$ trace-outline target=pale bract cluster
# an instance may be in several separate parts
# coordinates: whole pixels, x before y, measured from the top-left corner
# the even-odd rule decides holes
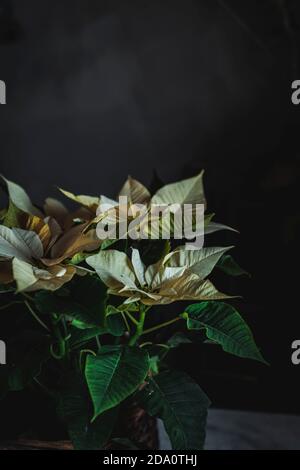
[[[102,196],[75,195],[65,190],[60,191],[79,206],[73,211],[69,211],[64,204],[54,198],[47,198],[41,208],[32,203],[27,193],[16,183],[3,178],[8,196],[8,206],[1,211],[0,240],[0,282],[7,284],[16,282],[17,291],[56,290],[72,279],[74,275],[86,275],[93,268],[113,293],[127,298],[127,303],[139,298],[145,304],[171,302],[176,299],[192,299],[223,298],[206,278],[227,248],[203,248],[204,235],[228,227],[212,222],[212,216],[204,215],[206,204],[203,185],[203,171],[195,177],[166,185],[151,195],[148,189],[140,182],[128,176],[118,195],[118,201]],[[160,239],[165,240],[187,240],[187,243],[175,251],[167,253],[154,265],[144,266],[138,248],[134,248],[131,254],[114,250],[113,242],[127,238],[132,241]]]
[[[161,304],[167,304],[179,300],[212,300],[228,298],[228,296],[219,292],[207,278],[220,258],[231,247],[221,248],[206,248],[199,250],[186,250],[183,246],[174,251],[170,252],[156,263],[146,267],[143,262],[137,249],[132,249],[130,259],[125,253],[115,250],[103,251],[86,259],[87,263],[94,268],[101,279],[109,288],[109,293],[127,298],[123,304],[140,302],[146,305]]]

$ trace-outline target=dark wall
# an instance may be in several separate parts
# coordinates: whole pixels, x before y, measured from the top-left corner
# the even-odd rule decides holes
[[[57,185],[81,193],[114,195],[128,173],[149,184],[154,167],[165,182],[191,175],[205,167],[209,209],[216,212],[220,221],[234,226],[241,231],[240,237],[226,235],[224,240],[238,245],[235,255],[252,274],[252,279],[227,282],[227,288],[244,295],[240,307],[256,333],[257,340],[271,364],[269,368],[238,361],[213,351],[207,353],[211,371],[204,372],[206,387],[218,405],[300,411],[298,400],[300,368],[290,365],[290,345],[300,334],[299,310],[296,303],[298,278],[292,271],[296,255],[299,230],[298,188],[299,168],[298,127],[300,110],[290,104],[291,81],[300,77],[298,62],[300,46],[298,31],[300,12],[296,1],[275,1],[157,0],[122,1],[78,0],[68,1],[0,0],[0,78],[7,82],[7,105],[0,107],[1,173],[25,186],[38,203]],[[189,371],[201,380],[202,376],[194,360]]]

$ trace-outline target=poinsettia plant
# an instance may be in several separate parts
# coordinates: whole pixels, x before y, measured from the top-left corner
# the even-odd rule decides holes
[[[53,198],[47,198],[42,208],[35,206],[27,194],[19,185],[3,178],[3,185],[8,197],[8,204],[1,212],[0,237],[0,275],[2,303],[1,310],[11,310],[16,303],[21,310],[20,315],[32,317],[32,328],[17,333],[12,329],[8,345],[14,344],[8,364],[0,368],[0,396],[28,388],[45,394],[55,406],[58,418],[67,431],[75,449],[102,449],[114,443],[140,448],[146,444],[136,437],[129,443],[128,434],[120,424],[123,414],[135,406],[150,416],[162,419],[173,449],[202,449],[204,444],[206,416],[210,402],[203,389],[184,372],[170,369],[167,354],[181,344],[190,342],[197,335],[205,341],[219,345],[227,352],[242,357],[265,362],[246,323],[236,309],[228,303],[231,297],[219,291],[208,278],[216,267],[231,275],[238,275],[244,272],[227,252],[233,247],[205,247],[190,250],[172,236],[172,226],[170,239],[100,239],[96,227],[98,222],[110,216],[110,210],[104,209],[105,203],[114,202],[110,207],[116,207],[116,202],[103,196],[76,195],[64,190],[60,191],[78,206],[70,212],[63,203]],[[139,204],[202,204],[206,205],[203,186],[203,172],[196,177],[163,186],[153,195],[140,182],[129,177],[118,194],[127,197],[129,209]],[[204,221],[204,234],[230,228],[213,222],[211,215],[206,215]],[[175,315],[166,305],[183,300],[181,312]]]

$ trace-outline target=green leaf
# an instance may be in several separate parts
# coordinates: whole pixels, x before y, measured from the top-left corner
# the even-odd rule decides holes
[[[80,252],[73,255],[74,256],[70,259],[69,263],[75,265],[77,265],[84,261],[87,256],[89,256],[89,253]]]
[[[92,404],[88,394],[87,387],[80,377],[73,377],[61,395],[59,407],[59,412],[63,419],[67,424],[69,435],[76,450],[101,450],[110,437],[116,421],[118,413],[117,407],[109,410],[102,414],[91,424],[92,410]]]
[[[159,355],[154,355],[150,357],[150,363],[149,361],[150,366],[150,370],[155,374],[157,374],[159,373],[159,369],[160,359]]]
[[[216,265],[216,267],[217,267],[225,273],[234,276],[238,276],[245,275],[249,277],[250,277],[250,274],[239,266],[233,258],[232,256],[227,254],[228,255],[223,255]]]
[[[113,245],[119,240],[117,239],[105,239],[101,244],[100,250],[105,250],[109,248]]]
[[[147,352],[137,347],[117,346],[103,346],[97,356],[89,355],[87,356],[85,373],[88,386],[94,406],[94,415],[93,420],[95,420],[99,414],[117,405],[137,390],[138,387],[145,379],[149,369],[149,357]]]
[[[193,342],[182,333],[180,332],[176,332],[167,342],[167,346],[168,346],[171,348],[176,348],[182,344],[189,344]]]
[[[106,288],[99,278],[95,276],[87,275],[83,277],[76,276],[73,280],[69,282],[67,286],[54,292],[46,291],[39,291],[35,296],[35,300],[37,307],[41,313],[50,314],[62,314],[78,321],[81,328],[87,327],[104,326],[105,307],[107,296]]]
[[[71,337],[69,341],[70,348],[73,349],[77,349],[83,346],[91,340],[95,338],[96,336],[106,334],[107,330],[103,327],[94,327],[83,329],[78,329],[77,327],[71,326],[69,330],[71,335]]]
[[[114,336],[120,337],[121,336],[127,331],[126,324],[124,320],[123,313],[115,307],[111,305],[108,305],[106,309],[106,325],[109,333],[113,335]]]
[[[126,325],[124,321],[124,319],[121,313],[118,314],[120,315],[109,315],[106,320],[106,323],[108,331],[111,335],[116,336],[123,336],[123,335],[126,331]]]
[[[124,321],[123,317],[121,313],[117,314],[119,315],[109,315],[107,318],[107,324],[108,332],[113,335],[113,336],[120,337],[126,332],[126,325]]]
[[[94,327],[92,327],[88,324],[80,320],[73,319],[71,323],[71,326],[75,327],[77,329],[84,330],[88,329],[92,329]]]
[[[202,302],[188,306],[183,316],[187,318],[187,325],[188,329],[195,330],[205,328],[207,337],[211,340],[216,342],[222,346],[223,350],[240,357],[253,359],[261,362],[266,363],[255,343],[250,329],[240,315],[232,306],[222,302],[208,301],[210,302]]]
[[[10,199],[8,208],[6,212],[3,217],[3,224],[7,227],[19,227],[20,223],[20,219],[24,216],[25,213],[16,207],[12,201]]]
[[[6,213],[7,213],[7,208],[4,208],[0,209],[0,221],[2,222],[4,218]]]
[[[166,431],[170,438],[173,450],[201,450],[204,446],[207,411],[210,404],[208,397],[194,381],[184,373],[177,371],[165,371],[150,379],[148,384],[138,395],[138,399],[141,404],[150,415],[158,417],[163,420]]]

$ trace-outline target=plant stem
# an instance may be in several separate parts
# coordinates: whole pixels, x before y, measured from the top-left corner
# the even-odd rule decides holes
[[[34,317],[36,321],[48,331],[50,331],[46,324],[41,320],[32,308],[28,301],[25,300],[24,302],[32,316]]]
[[[130,326],[128,322],[125,314],[123,313],[125,312],[121,312],[122,317],[124,322],[126,326],[127,331],[130,335]]]
[[[153,345],[153,342],[149,341],[147,342],[145,342],[139,345],[141,346],[139,347],[144,348],[142,347]]]
[[[15,304],[20,304],[22,303],[23,305],[23,301],[19,300],[21,301],[12,301],[0,307],[0,310],[3,310],[10,307],[11,306]]]
[[[34,302],[34,298],[25,292],[21,292],[21,294],[29,300]]]
[[[52,392],[43,384],[35,377],[33,379],[39,386],[44,392],[46,394],[52,398],[55,397],[55,394]]]
[[[99,352],[101,348],[101,345],[100,340],[98,334],[95,338],[97,344],[98,350]]]
[[[144,335],[150,333],[159,329],[165,327],[174,323],[177,321],[182,319],[181,317],[177,317],[173,319],[160,324],[145,330],[140,334]]]
[[[53,343],[50,348],[52,356],[57,359],[59,360],[64,359],[67,355],[68,357],[68,351],[65,339],[61,332],[60,328],[58,324],[57,320],[52,322],[53,328],[53,332],[57,342],[58,346],[58,352],[56,353],[53,348]]]
[[[140,304],[140,312],[139,321],[138,321],[135,334],[133,335],[129,342],[130,347],[131,346],[135,345],[140,336],[143,334],[143,330],[146,313],[147,310],[143,304]]]
[[[132,322],[136,325],[138,325],[138,321],[127,311],[125,311],[125,313]]]
[[[62,323],[64,331],[64,337],[63,339],[65,347],[65,354],[67,359],[70,359],[70,350],[68,342],[68,340],[70,337],[70,335],[68,335],[68,330],[66,321],[64,317],[62,319]]]

